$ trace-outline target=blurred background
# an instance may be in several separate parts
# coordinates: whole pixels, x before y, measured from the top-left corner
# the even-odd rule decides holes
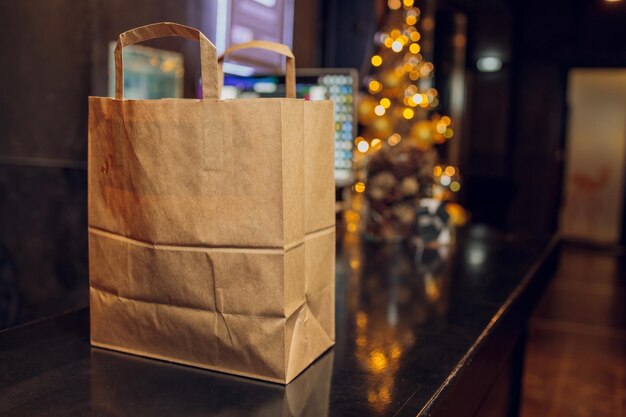
[[[391,147],[407,136],[420,136],[419,120],[435,130],[424,139],[437,148],[436,180],[473,224],[483,224],[507,233],[542,235],[559,232],[570,241],[619,252],[626,239],[624,208],[626,143],[626,2],[617,0],[420,0],[183,0],[172,2],[149,0],[1,0],[0,5],[0,297],[0,329],[88,305],[87,212],[87,96],[111,96],[112,44],[124,30],[159,21],[173,21],[201,29],[222,51],[231,44],[256,38],[290,44],[298,60],[298,95],[310,99],[330,98],[336,102],[336,172],[338,213],[368,186],[361,172],[380,146]],[[125,50],[127,96],[137,98],[198,97],[199,63],[197,44],[180,39],[161,39]],[[284,90],[280,59],[263,53],[239,54],[227,65],[224,94],[229,97],[281,95]],[[390,102],[384,94],[400,91],[401,101]]]

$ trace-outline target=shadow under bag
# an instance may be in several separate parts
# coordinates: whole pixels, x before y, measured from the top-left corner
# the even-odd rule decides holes
[[[89,97],[88,179],[90,299],[91,311],[91,343],[96,346],[281,383],[288,383],[334,343],[335,242],[334,135],[333,102],[325,101],[310,102],[295,98],[295,59],[287,46],[259,40],[231,47],[225,54],[248,47],[269,50],[286,56],[287,98],[219,100],[221,73],[214,45],[198,30],[173,23],[157,23],[121,33],[115,51],[115,98]],[[163,36],[180,36],[200,42],[203,99],[124,100],[122,47]]]

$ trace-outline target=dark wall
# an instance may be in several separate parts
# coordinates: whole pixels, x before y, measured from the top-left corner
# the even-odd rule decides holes
[[[486,223],[492,226],[504,229],[509,226],[509,217],[516,189],[513,179],[512,162],[511,124],[512,96],[512,80],[515,70],[512,53],[513,31],[513,16],[509,7],[501,1],[470,2],[462,7],[467,14],[468,26],[468,37],[466,60],[466,115],[462,138],[460,165],[464,180],[464,203],[470,211],[475,222]],[[500,71],[489,73],[479,72],[476,67],[477,59],[487,56],[497,56],[505,63]]]
[[[517,1],[512,0],[453,1],[467,13],[469,22],[468,51],[468,116],[462,167],[467,176],[466,203],[477,219],[509,230],[546,233],[556,230],[562,190],[563,155],[565,147],[567,109],[565,101],[568,69],[575,67],[626,67],[626,4],[602,1],[540,0]],[[500,72],[488,74],[476,72],[476,59],[497,50],[503,56],[504,66]]]
[[[548,1],[531,0],[524,2],[511,2],[516,22],[516,36],[514,46],[518,71],[514,86],[514,97],[517,109],[513,114],[513,135],[515,157],[514,178],[517,183],[522,184],[511,214],[511,222],[514,227],[521,228],[547,230],[556,228],[557,209],[561,201],[561,181],[563,166],[562,158],[565,146],[567,110],[565,101],[568,69],[575,67],[626,67],[626,4],[601,1],[578,1],[556,0]]]
[[[85,170],[87,115],[86,98],[90,90],[90,37],[92,24],[91,3],[66,0],[0,1],[0,47],[3,57],[0,74],[0,268],[4,271],[0,276],[0,292],[3,296],[0,308],[0,327],[23,321],[85,303],[87,290],[86,225],[86,181]]]

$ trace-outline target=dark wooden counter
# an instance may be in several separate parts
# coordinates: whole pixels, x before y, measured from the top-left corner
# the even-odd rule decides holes
[[[559,247],[557,239],[519,238],[501,235],[479,226],[460,232],[454,251],[428,250],[421,254],[402,246],[366,244],[348,234],[338,245],[337,274],[337,344],[287,387],[102,350],[89,347],[88,310],[82,310],[0,332],[0,416],[305,416],[462,416],[515,415],[526,323],[533,307],[554,269]]]

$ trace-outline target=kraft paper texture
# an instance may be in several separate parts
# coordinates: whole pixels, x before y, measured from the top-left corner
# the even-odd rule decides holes
[[[224,54],[247,47],[265,49],[287,55],[287,98],[219,100],[219,68],[214,46],[198,30],[171,23],[162,23],[141,27],[122,34],[116,49],[116,98],[90,97],[88,175],[91,341],[95,346],[286,384],[334,343],[334,285],[335,247],[333,107],[330,101],[311,102],[295,99],[294,57],[286,46],[258,40],[233,47]],[[202,63],[203,99],[123,100],[121,49],[127,45],[162,36],[182,36],[199,41]]]

